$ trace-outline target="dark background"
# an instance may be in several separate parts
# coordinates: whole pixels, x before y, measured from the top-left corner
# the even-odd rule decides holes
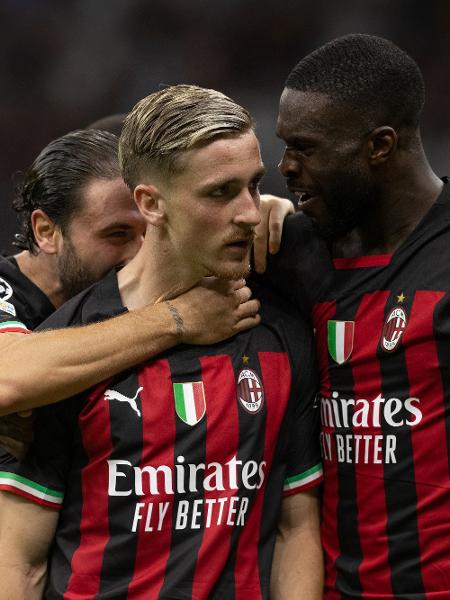
[[[10,207],[13,191],[11,174],[27,167],[43,147],[52,139],[109,114],[128,111],[137,100],[157,89],[159,84],[194,83],[223,91],[248,108],[256,118],[268,173],[262,190],[285,194],[284,185],[276,170],[282,147],[274,135],[278,101],[285,77],[302,56],[332,38],[352,32],[377,34],[392,40],[412,55],[423,71],[427,90],[427,100],[422,129],[426,147],[432,166],[439,175],[449,172],[450,88],[450,0],[296,0],[111,0],[0,0],[0,60],[1,82],[0,105],[1,156],[0,167],[0,248],[8,251],[16,228],[15,216]]]

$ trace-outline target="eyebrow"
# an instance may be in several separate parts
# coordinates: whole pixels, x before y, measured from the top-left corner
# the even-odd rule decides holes
[[[202,188],[205,189],[213,187],[221,187],[228,184],[232,184],[241,181],[241,178],[230,178],[232,179],[212,180],[203,184]],[[257,178],[261,179],[266,173],[266,168],[263,166],[255,172],[251,178],[251,180],[257,179]]]

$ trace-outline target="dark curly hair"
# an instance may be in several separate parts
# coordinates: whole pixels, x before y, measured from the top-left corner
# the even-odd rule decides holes
[[[13,207],[17,214],[21,225],[21,232],[16,234],[14,245],[36,254],[37,248],[30,217],[35,209],[42,209],[64,233],[72,218],[81,208],[82,189],[93,178],[113,179],[121,176],[118,160],[118,138],[112,133],[90,129],[71,132],[49,143],[41,152],[21,178],[19,183],[16,175],[15,197],[13,201]]]
[[[375,126],[382,124],[397,126],[417,126],[424,103],[425,95],[423,77],[417,64],[411,57],[390,41],[379,37],[363,34],[349,34],[330,41],[302,59],[293,69],[286,80],[285,87],[301,91],[325,93],[334,100],[345,103],[361,112]]]

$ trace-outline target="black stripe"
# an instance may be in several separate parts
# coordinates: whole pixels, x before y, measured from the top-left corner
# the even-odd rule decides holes
[[[358,572],[363,558],[358,528],[358,512],[356,490],[356,477],[354,464],[348,464],[339,461],[337,465],[338,482],[337,531],[341,553],[337,558],[335,566],[337,572],[336,583],[336,588],[341,593],[343,600],[348,596],[355,600],[361,597],[362,587]],[[349,398],[354,398],[354,382],[350,362],[339,365],[328,355],[329,364],[330,392],[349,390]],[[334,319],[354,321],[359,307],[353,305],[350,310],[346,310],[338,301]],[[347,428],[339,427],[339,433],[343,435],[354,433],[351,426]],[[352,424],[353,408],[349,409],[349,423]]]
[[[414,600],[425,600],[424,588],[421,576],[421,561],[417,514],[417,497],[415,489],[415,480],[411,431],[409,425],[395,429],[397,463],[384,463],[385,482],[384,482],[387,512],[388,550],[393,594],[397,597],[409,598],[414,590]],[[382,394],[386,399],[393,396],[388,390],[395,390],[395,396],[403,401],[410,396],[407,370],[403,346],[401,340],[396,349],[388,353],[379,348],[378,355],[381,370]],[[385,319],[397,303],[397,295],[402,291],[406,299],[402,306],[409,316],[414,293],[406,285],[393,293],[386,304]],[[383,436],[394,433],[392,429],[383,418],[382,423]],[[403,405],[402,411],[395,417],[399,420],[409,418]]]
[[[239,430],[237,460],[243,463],[251,460],[259,463],[263,460],[264,452],[266,416],[266,406],[265,402],[259,413],[252,414],[247,411],[237,398],[238,410]],[[229,556],[222,576],[218,581],[209,600],[235,600],[235,579],[234,574],[236,563],[236,554],[242,527],[234,527],[231,535]],[[236,381],[237,383],[241,370],[249,368],[256,373],[260,382],[262,382],[261,371],[258,356],[247,347],[243,352],[241,347],[240,352],[235,354],[231,357]],[[246,497],[249,501],[249,507],[246,514],[249,515],[257,490],[244,490],[241,482],[239,490],[235,493],[240,499]],[[249,357],[248,362],[244,364],[242,360],[243,354]],[[262,590],[263,598],[269,597]]]
[[[117,478],[116,489],[132,489],[132,494],[125,496],[110,496],[108,503],[110,538],[105,548],[102,567],[98,598],[103,597],[108,597],[108,590],[111,586],[111,580],[120,577],[120,591],[115,591],[114,600],[126,600],[128,587],[133,577],[138,540],[138,532],[131,532],[137,503],[141,502],[142,498],[134,493],[134,485],[130,485],[129,477]],[[125,458],[135,466],[139,466],[142,457],[143,439],[142,420],[127,402],[122,402],[115,400],[109,400],[109,407],[111,418],[110,424],[113,447],[110,460],[121,460]],[[137,373],[128,371],[120,375],[106,387],[117,391],[129,398],[133,398],[140,386],[138,380]],[[141,409],[140,394],[136,399],[137,407]],[[131,531],[124,541],[124,530]]]
[[[196,471],[196,485],[197,491],[176,492],[173,501],[171,549],[167,563],[165,578],[159,595],[159,599],[180,598],[190,598],[192,593],[192,587],[197,559],[203,536],[204,526],[203,504],[200,505],[201,514],[196,520],[196,524],[200,524],[200,528],[194,530],[191,526],[193,515],[193,504],[195,500],[203,500],[204,496],[203,483],[204,469]],[[207,412],[201,421],[193,426],[187,425],[176,415],[176,436],[174,450],[174,464],[178,464],[176,458],[183,455],[185,468],[184,489],[188,490],[189,471],[188,464],[194,465],[205,464],[206,454],[206,444]],[[201,381],[201,369],[198,359],[192,357],[192,353],[186,353],[172,355],[169,360],[173,383]],[[183,512],[187,506],[187,520],[185,524],[181,517],[177,527],[177,519]]]

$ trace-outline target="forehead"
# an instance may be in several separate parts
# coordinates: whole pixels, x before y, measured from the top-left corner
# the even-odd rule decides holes
[[[324,93],[308,92],[285,88],[281,96],[277,124],[277,135],[287,141],[300,137],[309,136],[328,137],[333,136],[347,128],[349,118],[347,113],[342,106],[336,104],[330,96]]]
[[[254,178],[255,172],[263,168],[260,152],[259,143],[254,132],[250,130],[239,135],[216,139],[206,145],[186,151],[181,158],[180,165],[182,170],[179,177],[199,180],[212,178],[231,179],[241,179]]]
[[[74,216],[70,225],[80,224],[92,230],[100,230],[108,226],[112,223],[121,223],[134,222],[138,213],[132,194],[128,187],[121,177],[113,179],[94,178],[87,182],[81,191],[81,200],[80,209]]]

